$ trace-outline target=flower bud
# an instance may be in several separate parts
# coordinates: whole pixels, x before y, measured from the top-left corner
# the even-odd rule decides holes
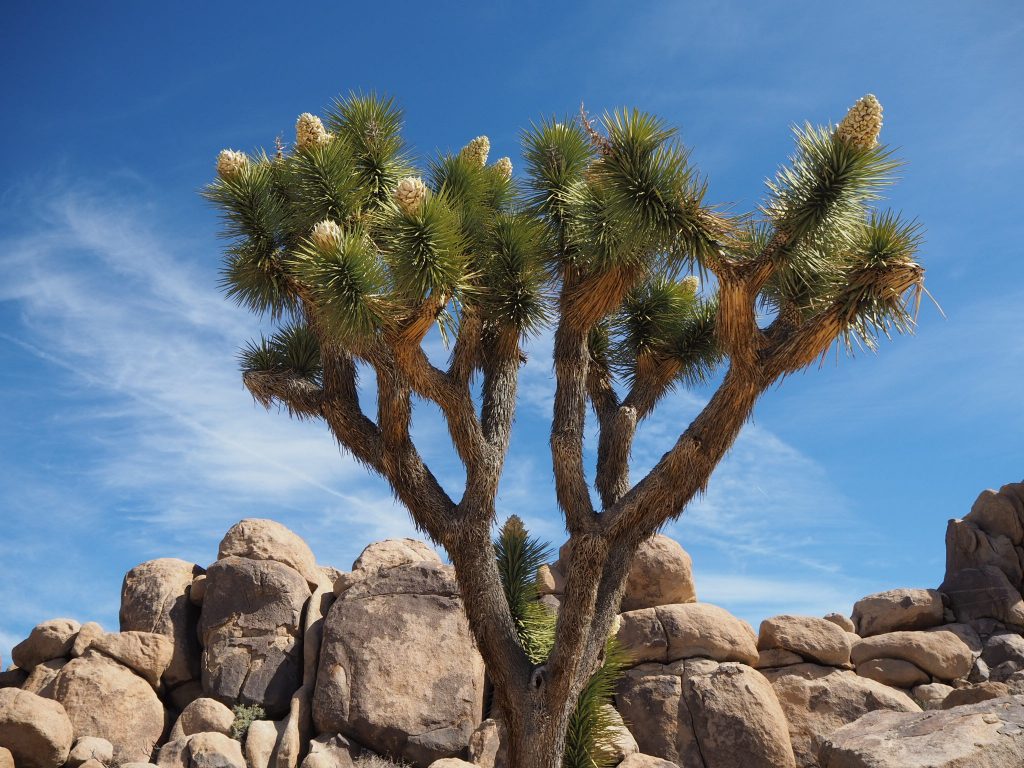
[[[497,160],[494,165],[495,168],[504,180],[510,180],[512,177],[513,168],[512,163],[509,157],[502,157]]]
[[[302,113],[296,121],[296,149],[308,149],[322,146],[329,142],[332,137],[325,129],[320,118],[310,113]]]
[[[461,151],[462,156],[472,159],[482,167],[486,165],[490,147],[490,143],[487,136],[478,136],[469,142]]]
[[[420,209],[426,196],[427,188],[420,177],[404,177],[399,183],[395,192],[394,199],[401,209],[408,214],[414,214]]]
[[[217,161],[217,172],[220,177],[226,180],[235,178],[249,165],[249,159],[245,153],[229,149],[224,149],[219,153]]]
[[[837,128],[835,134],[838,139],[861,149],[869,149],[877,144],[882,124],[882,106],[873,94],[868,94],[862,98],[850,109]]]
[[[328,251],[334,248],[340,240],[342,235],[342,231],[340,225],[333,220],[325,219],[316,224],[311,231],[311,239],[317,248],[324,251]]]

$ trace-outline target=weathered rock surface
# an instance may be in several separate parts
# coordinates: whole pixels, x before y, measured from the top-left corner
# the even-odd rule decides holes
[[[1024,636],[1010,632],[1001,632],[991,635],[985,642],[981,657],[986,662],[990,668],[994,668],[1005,662],[1012,662],[1024,669]]]
[[[858,635],[866,637],[902,630],[919,630],[937,626],[943,622],[943,603],[939,590],[929,589],[895,589],[866,596],[855,603],[853,610],[853,620]]]
[[[723,768],[734,765],[774,767],[794,766],[785,720],[771,687],[760,673],[744,665],[733,663],[720,664],[706,659],[691,659],[666,665],[643,664],[628,671],[618,687],[617,703],[643,754],[656,756],[679,764]]]
[[[199,566],[179,559],[163,558],[143,563],[130,570],[125,576],[121,591],[120,627],[122,631],[136,631],[157,633],[172,639],[174,649],[169,667],[164,674],[167,683],[171,686],[199,677],[201,652],[197,636],[198,608],[189,601],[189,590],[194,578],[204,571]]]
[[[32,629],[28,638],[16,645],[11,652],[11,659],[17,667],[30,673],[36,665],[46,661],[69,655],[80,626],[79,622],[71,619],[59,618],[40,623]]]
[[[170,665],[174,652],[173,641],[165,635],[143,631],[126,631],[118,633],[102,633],[92,639],[80,649],[76,643],[76,655],[80,655],[91,649],[111,658],[129,668],[156,688],[162,676]]]
[[[951,686],[940,683],[930,683],[917,686],[912,690],[912,695],[915,701],[917,701],[924,710],[941,709],[943,702],[949,694],[954,690]]]
[[[107,740],[99,737],[83,736],[76,740],[68,757],[67,766],[74,768],[83,764],[90,760],[94,760],[107,766],[113,762],[113,745]]]
[[[827,739],[821,754],[821,768],[1007,768],[1024,764],[1024,697],[1010,697],[953,709],[920,713],[872,712],[855,722],[839,729]]]
[[[912,663],[901,659],[882,658],[868,661],[857,665],[856,670],[858,675],[872,679],[889,686],[906,689],[929,683],[930,675]]]
[[[302,641],[301,634],[303,611],[310,594],[306,579],[291,567],[272,560],[257,560],[232,556],[219,560],[207,569],[208,586],[199,627],[203,647],[202,676],[204,692],[228,705],[237,702],[262,705],[271,718],[280,718],[288,711],[291,695],[302,683]]]
[[[643,754],[634,754],[626,758],[619,766],[619,768],[679,768],[675,763],[652,756]]]
[[[483,699],[484,667],[469,630],[452,568],[434,562],[422,561],[379,570],[345,591],[330,609],[324,627],[323,643],[313,703],[313,719],[318,733],[340,733],[420,766],[461,752],[480,721]]]
[[[988,565],[978,568],[965,568],[947,576],[940,588],[949,599],[958,622],[970,623],[982,619],[993,619],[1018,628],[1024,628],[1024,600],[1002,570],[992,565]]]
[[[993,699],[1005,697],[1011,695],[1008,686],[1004,683],[988,681],[954,690],[943,700],[941,709],[950,709],[958,706],[974,704]]]
[[[165,715],[163,705],[150,685],[126,667],[95,651],[89,650],[82,657],[73,659],[62,668],[52,684],[52,697],[62,705],[73,726],[76,736],[94,736],[107,739],[114,747],[114,759],[118,762],[147,762],[165,729]]]
[[[856,628],[852,620],[844,615],[837,613],[829,613],[822,618],[835,624],[848,633],[856,633]]]
[[[245,737],[244,754],[246,761],[250,768],[270,768],[274,760],[278,743],[283,729],[283,722],[279,722],[264,720],[256,720],[251,723]]]
[[[856,720],[869,712],[881,709],[903,712],[918,712],[921,708],[904,693],[867,678],[863,678],[850,671],[810,664],[804,664],[776,669],[764,670],[763,674],[770,682],[787,719],[791,742],[798,766],[815,766],[820,746],[840,727]]]
[[[8,750],[19,768],[57,768],[65,764],[72,746],[74,735],[72,723],[60,704],[32,693],[11,688],[0,690],[0,747]]]
[[[901,659],[912,663],[931,675],[943,680],[953,680],[966,676],[973,665],[974,657],[969,647],[953,632],[943,631],[928,632],[924,631],[898,631],[863,639],[853,646],[851,657],[854,664],[858,665],[871,660],[884,658]]]
[[[308,754],[301,764],[302,768],[354,768],[353,755],[358,753],[358,747],[354,747],[345,738],[338,734],[323,734],[311,740]]]
[[[628,611],[665,605],[690,603],[696,601],[696,593],[692,572],[692,561],[688,553],[673,539],[660,534],[652,537],[641,544],[637,551],[627,577],[621,610]]]
[[[232,725],[234,721],[234,713],[228,707],[214,699],[204,697],[195,700],[186,706],[178,717],[167,739],[171,741],[202,732],[214,732],[230,735]]]
[[[783,649],[800,655],[805,660],[832,666],[848,664],[850,660],[851,642],[849,634],[837,625],[822,618],[788,615],[781,615],[764,620],[759,627],[758,650]]]
[[[663,663],[694,657],[704,657],[719,661],[738,661],[752,666],[758,662],[757,637],[750,625],[719,607],[708,603],[688,603],[636,610],[621,614],[621,624],[616,637],[634,662],[653,661]]]
[[[272,520],[251,518],[242,520],[230,528],[219,545],[218,560],[234,557],[277,562],[290,567],[303,576],[310,588],[314,589],[326,579],[316,564],[315,557],[304,540],[285,526]]]
[[[174,742],[169,742],[168,747],[174,745],[176,753],[173,758],[175,762],[165,762],[163,750],[158,765],[162,768],[211,768],[248,768],[242,752],[242,748],[238,741],[219,733],[199,733]]]
[[[505,727],[502,721],[489,717],[480,724],[470,737],[468,748],[469,757],[470,761],[481,768],[506,768],[508,763]]]
[[[424,542],[416,539],[405,538],[403,539],[391,539],[372,543],[366,547],[353,563],[353,571],[373,571],[422,562],[441,564],[441,559],[435,550]]]
[[[58,658],[39,663],[34,668],[22,685],[21,689],[43,696],[49,697],[50,688],[58,673],[69,660],[65,658]]]
[[[763,650],[759,652],[758,662],[754,666],[758,669],[787,666],[795,664],[804,663],[803,657],[791,651],[779,648]]]

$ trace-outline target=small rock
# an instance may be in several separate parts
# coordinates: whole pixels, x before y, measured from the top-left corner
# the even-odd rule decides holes
[[[994,682],[983,682],[976,685],[954,690],[944,700],[941,708],[946,710],[959,706],[975,704],[993,699],[1005,697],[1010,695],[1009,687],[1004,683]]]
[[[934,710],[942,708],[942,703],[949,694],[954,690],[951,686],[940,683],[931,683],[917,686],[913,688],[912,693],[914,698],[924,710]]]
[[[113,762],[113,745],[106,739],[89,736],[83,736],[74,743],[68,758],[67,765],[73,767],[80,766],[90,760],[94,760],[107,766]]]
[[[648,755],[638,753],[629,756],[623,762],[619,764],[619,768],[679,768],[676,764],[669,761]]]
[[[188,738],[187,748],[190,760],[187,768],[247,768],[240,743],[224,734],[216,733],[199,733]]]
[[[283,729],[283,722],[257,720],[250,724],[245,740],[245,758],[251,768],[268,768],[275,755],[279,739]]]
[[[824,619],[833,623],[849,633],[856,633],[856,627],[851,619],[839,613],[830,613],[823,617]]]
[[[195,699],[183,709],[170,733],[168,740],[172,741],[201,732],[213,732],[230,735],[232,725],[234,721],[234,713],[228,707],[214,699],[205,697]]]
[[[205,598],[207,583],[207,578],[204,572],[195,577],[192,582],[189,589],[188,594],[190,602],[197,607],[201,607]]]
[[[983,659],[979,658],[975,660],[974,665],[968,675],[967,680],[971,683],[977,684],[989,680],[990,676],[990,671],[988,666]]]

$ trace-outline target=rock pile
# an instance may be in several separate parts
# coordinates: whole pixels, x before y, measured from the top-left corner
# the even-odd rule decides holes
[[[421,768],[504,767],[503,724],[487,716],[485,668],[471,636],[452,569],[423,541],[392,540],[370,544],[346,573],[319,565],[305,541],[274,521],[249,519],[230,528],[208,568],[172,558],[146,562],[127,572],[122,589],[119,633],[64,618],[41,623],[12,652],[13,666],[0,673],[0,768],[123,768],[351,768],[377,755]],[[948,523],[946,576],[939,589],[896,589],[859,599],[849,616],[774,616],[755,628],[716,605],[697,601],[689,555],[675,542],[660,535],[643,544],[627,580],[617,635],[631,662],[618,687],[611,716],[620,722],[614,749],[621,768],[889,768],[1024,765],[1024,483],[982,493],[966,518]],[[559,558],[538,573],[543,601],[557,610],[571,555],[564,546]]]

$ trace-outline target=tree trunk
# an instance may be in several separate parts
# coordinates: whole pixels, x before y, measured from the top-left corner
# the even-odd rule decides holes
[[[531,691],[520,706],[504,717],[507,736],[507,768],[561,768],[569,718],[574,708],[564,701],[553,705],[546,700],[541,691]]]

